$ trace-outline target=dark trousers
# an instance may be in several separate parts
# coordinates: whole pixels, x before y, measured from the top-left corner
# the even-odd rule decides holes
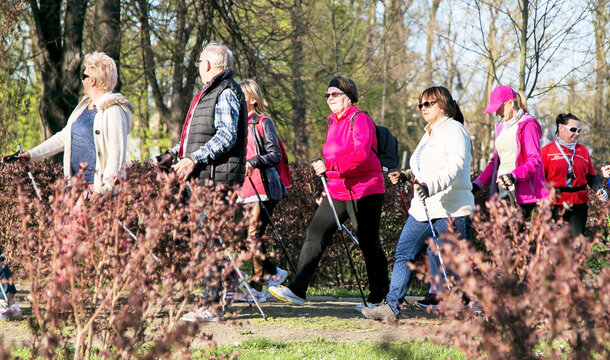
[[[561,218],[568,224],[573,238],[584,233],[585,227],[586,222],[588,214],[588,205],[585,203],[582,204],[573,204],[570,209],[566,209],[561,205],[552,205],[553,216],[553,220],[557,221]]]
[[[380,243],[379,236],[380,217],[384,194],[372,194],[356,200],[344,201],[332,200],[340,221],[344,222],[349,218],[363,254],[368,275],[370,292],[369,301],[373,303],[379,302],[384,299],[389,289],[388,268],[387,259]],[[301,250],[295,279],[288,287],[299,297],[305,298],[307,289],[324,251],[329,244],[332,237],[337,230],[337,225],[327,198],[325,197],[322,203],[318,208],[307,230],[306,238]],[[345,241],[351,241],[347,235]]]

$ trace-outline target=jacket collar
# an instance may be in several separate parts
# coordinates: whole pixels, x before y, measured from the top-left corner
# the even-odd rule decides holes
[[[344,112],[340,117],[333,113],[328,116],[327,119],[331,121],[335,120],[336,121],[342,121],[346,119],[350,119],[353,114],[358,111],[360,111],[361,110],[354,105],[352,105],[345,111]]]

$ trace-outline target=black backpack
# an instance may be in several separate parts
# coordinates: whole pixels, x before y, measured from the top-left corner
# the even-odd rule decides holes
[[[375,125],[376,129],[377,147],[377,151],[373,150],[379,159],[382,166],[388,169],[398,168],[399,164],[398,142],[396,137],[392,135],[389,129],[383,126]],[[360,113],[365,113],[374,122],[366,111],[358,111],[350,118],[350,130],[353,130],[353,121],[356,115]]]

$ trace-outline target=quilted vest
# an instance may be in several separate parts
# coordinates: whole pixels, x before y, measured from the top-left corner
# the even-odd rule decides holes
[[[186,154],[190,154],[208,142],[217,133],[214,126],[215,108],[220,94],[227,88],[231,89],[236,95],[240,103],[240,109],[237,130],[237,139],[233,147],[214,160],[208,158],[207,164],[201,164],[196,166],[191,176],[196,177],[202,180],[212,179],[215,184],[221,183],[231,185],[235,183],[241,184],[244,179],[247,130],[247,108],[244,95],[240,87],[232,78],[233,70],[226,70],[214,78],[211,83],[204,91],[195,109],[191,120],[187,145]]]

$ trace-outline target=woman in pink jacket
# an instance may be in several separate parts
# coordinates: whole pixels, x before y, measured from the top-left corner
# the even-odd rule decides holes
[[[328,179],[328,189],[338,216],[341,221],[350,219],[355,232],[358,237],[368,273],[370,294],[367,301],[374,304],[382,301],[386,296],[389,286],[387,260],[379,240],[379,231],[381,210],[385,192],[381,166],[375,152],[377,148],[376,128],[369,116],[352,104],[358,102],[358,94],[356,85],[352,79],[337,75],[332,78],[328,86],[326,95],[327,103],[332,112],[323,151],[325,161],[318,160],[312,164],[317,176],[327,175]],[[315,214],[308,228],[305,241],[301,250],[295,280],[287,287],[270,287],[269,292],[278,299],[297,305],[304,305],[307,288],[325,249],[338,228],[326,196]]]
[[[481,174],[473,183],[473,193],[487,185],[492,185],[490,192],[491,196],[498,190],[500,198],[512,198],[521,208],[526,218],[530,218],[537,201],[547,197],[549,193],[546,185],[541,157],[541,151],[540,142],[543,130],[537,120],[528,113],[524,95],[505,85],[500,85],[494,89],[490,95],[490,101],[484,113],[494,113],[502,119],[496,126],[496,136],[493,154],[487,166]]]

